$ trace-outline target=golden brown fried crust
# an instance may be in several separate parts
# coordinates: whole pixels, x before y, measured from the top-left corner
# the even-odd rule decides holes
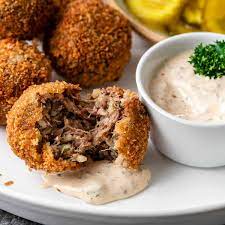
[[[149,135],[150,127],[150,119],[145,107],[140,101],[136,93],[132,92],[129,90],[125,90],[123,95],[124,99],[124,109],[122,119],[116,123],[114,134],[118,137],[115,143],[115,149],[117,149],[118,153],[123,156],[128,167],[134,169],[138,168],[140,164],[143,160],[146,153]]]
[[[56,82],[54,83],[50,83],[29,87],[14,105],[8,115],[7,128],[8,141],[16,155],[25,160],[27,165],[32,168],[49,172],[60,172],[68,170],[74,170],[82,166],[79,163],[66,160],[55,160],[50,147],[46,143],[42,151],[38,150],[38,145],[41,135],[39,131],[35,126],[36,122],[42,118],[42,110],[37,99],[37,94],[42,95],[49,93],[62,93],[66,90],[71,90],[76,93],[80,92],[79,86],[70,84],[63,82]],[[115,148],[118,152],[119,156],[123,159],[124,163],[123,165],[134,169],[138,168],[145,155],[147,147],[150,125],[150,120],[145,108],[139,100],[136,94],[128,90],[116,87],[111,87],[106,89],[107,91],[119,96],[123,96],[123,103],[124,108],[122,112],[122,119],[116,123],[113,136],[116,136],[115,144]]]
[[[45,40],[45,51],[50,57],[57,71],[71,82],[80,84],[81,86],[86,87],[97,85],[110,81],[116,80],[120,77],[123,70],[130,58],[131,38],[131,31],[129,23],[119,12],[98,0],[77,0],[70,3],[67,7],[61,19],[56,28],[49,32]]]
[[[23,39],[30,39],[42,32],[46,26],[53,12],[53,5],[52,0],[0,0],[0,37],[2,38],[11,37]]]
[[[34,84],[38,84],[49,81],[51,73],[51,64],[49,60],[45,57],[43,53],[40,53],[35,45],[29,45],[22,41],[18,41],[11,39],[4,39],[0,41],[0,125],[5,125],[6,121],[6,115],[14,103],[19,97],[26,88]]]

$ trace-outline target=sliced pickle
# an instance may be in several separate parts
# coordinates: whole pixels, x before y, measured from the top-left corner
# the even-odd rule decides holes
[[[205,5],[206,1],[207,0],[189,0],[189,1],[186,6],[183,13],[183,17],[184,21],[188,23],[189,24],[194,25],[201,26],[203,19],[203,9]]]
[[[180,16],[180,13],[187,0],[126,0],[126,3],[131,12],[140,19],[147,24],[158,24],[159,26],[166,25],[167,25],[172,22]]]
[[[200,30],[195,27],[185,23],[181,21],[176,22],[178,23],[174,23],[169,26],[168,27],[168,31],[170,35],[181,34],[181,33],[196,32]]]
[[[225,33],[225,0],[207,0],[204,8],[203,19],[203,29],[208,31],[220,33]]]

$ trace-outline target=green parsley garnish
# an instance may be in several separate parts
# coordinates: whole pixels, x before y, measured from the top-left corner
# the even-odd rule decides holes
[[[189,63],[193,65],[195,74],[207,76],[207,77],[217,79],[215,78],[220,78],[225,75],[225,40],[221,41],[217,41],[213,44],[203,45],[202,43],[198,45],[195,49],[193,54],[190,56]]]

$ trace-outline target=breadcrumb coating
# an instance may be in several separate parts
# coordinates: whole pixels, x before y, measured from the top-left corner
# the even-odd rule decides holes
[[[99,0],[76,0],[67,5],[66,9],[61,19],[55,29],[49,30],[44,43],[46,52],[50,57],[56,70],[69,81],[73,83],[79,83],[81,86],[86,87],[98,85],[109,81],[113,81],[119,79],[125,66],[128,62],[130,58],[131,38],[131,29],[128,21],[117,11]]]
[[[119,153],[123,155],[123,158],[127,160],[128,167],[133,168],[137,168],[143,160],[147,149],[148,139],[149,139],[150,121],[149,117],[144,106],[140,101],[136,93],[126,90],[124,93],[125,102],[124,100],[124,118],[117,123],[115,127],[115,133],[117,134],[118,138],[115,143],[115,147]]]
[[[39,149],[38,145],[41,138],[40,132],[35,125],[42,117],[42,109],[37,96],[42,96],[46,94],[62,94],[67,90],[79,94],[80,90],[79,86],[63,82],[55,81],[57,82],[48,83],[40,85],[34,85],[28,88],[14,105],[7,116],[7,129],[8,141],[12,149],[17,156],[24,160],[29,167],[38,170],[43,170],[47,172],[60,172],[68,170],[75,170],[86,164],[60,159],[55,159],[52,152],[51,147],[48,143],[44,144],[42,149]],[[93,95],[99,94],[103,91],[111,95],[122,96],[122,117],[116,122],[113,134],[115,138],[114,146],[118,153],[118,157],[122,160],[122,164],[127,167],[135,169],[138,168],[143,159],[146,152],[150,127],[150,119],[144,106],[139,100],[137,95],[133,92],[117,87],[107,87],[109,88],[96,89],[93,91]]]
[[[0,0],[0,38],[5,38],[10,37],[22,39],[31,39],[44,31],[42,30],[46,27],[53,12],[53,5],[52,0]]]
[[[51,73],[51,65],[50,61],[46,58],[44,54],[39,52],[37,48],[34,44],[30,45],[25,42],[12,39],[2,39],[0,42],[0,125],[6,125],[6,115],[14,103],[19,97],[25,89],[31,85],[36,84],[40,84],[49,81]]]

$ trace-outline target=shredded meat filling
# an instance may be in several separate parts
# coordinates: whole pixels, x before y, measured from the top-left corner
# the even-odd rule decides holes
[[[114,149],[114,141],[113,132],[116,122],[121,118],[121,110],[120,97],[115,98],[110,96],[108,93],[102,93],[95,99],[92,97],[80,97],[79,95],[66,92],[62,94],[50,94],[38,97],[43,110],[43,118],[37,122],[36,126],[41,133],[42,139],[39,144],[39,150],[46,142],[50,145],[56,160],[60,158],[73,161],[84,162],[90,157],[94,160],[103,160],[101,159],[113,160],[117,157],[117,153]]]

